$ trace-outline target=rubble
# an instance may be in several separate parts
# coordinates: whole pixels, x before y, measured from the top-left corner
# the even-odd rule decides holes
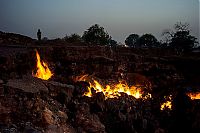
[[[79,105],[75,118],[75,122],[77,125],[77,126],[82,128],[83,130],[83,131],[96,133],[99,132],[104,133],[105,131],[105,127],[100,121],[97,115],[95,114],[90,114],[90,112],[89,105],[87,104],[82,104],[84,105]]]
[[[156,50],[152,50],[152,53],[147,50],[134,50],[126,48],[120,48],[113,49],[97,46],[99,47],[67,47],[61,48],[57,47],[47,48],[41,48],[40,50],[43,56],[48,59],[49,66],[55,74],[48,80],[42,80],[29,75],[35,67],[34,61],[35,61],[33,49],[25,50],[27,54],[18,51],[17,54],[13,52],[11,56],[4,51],[3,55],[6,58],[0,58],[0,132],[7,132],[26,133],[30,132],[41,133],[62,133],[66,132],[75,133],[85,133],[89,132],[93,133],[114,132],[134,132],[140,133],[169,132],[180,131],[183,129],[193,132],[200,129],[199,114],[199,100],[192,100],[187,96],[185,103],[189,103],[192,108],[186,106],[183,113],[183,118],[178,117],[177,108],[180,106],[173,106],[177,104],[176,99],[180,90],[189,85],[194,85],[199,86],[198,81],[199,81],[198,60],[191,62],[196,67],[192,67],[188,70],[184,66],[184,62],[180,61],[182,57],[172,58],[167,52],[162,56],[163,51]],[[88,90],[87,88],[90,84],[86,81],[75,82],[72,78],[83,74],[93,75],[89,78],[97,77],[107,83],[117,82],[121,80],[125,80],[130,84],[140,84],[144,86],[144,92],[150,91],[153,98],[145,99],[136,98],[125,93],[119,93],[122,95],[117,98],[111,98],[105,99],[105,95],[101,92],[96,92],[91,88],[92,97],[87,97],[83,94]],[[167,109],[160,110],[160,106],[165,100],[164,96],[173,95],[171,100],[172,110]],[[182,69],[176,62],[183,62]],[[188,120],[187,124],[181,123],[181,120]],[[190,77],[196,80],[189,80]],[[180,107],[179,111],[183,111]]]

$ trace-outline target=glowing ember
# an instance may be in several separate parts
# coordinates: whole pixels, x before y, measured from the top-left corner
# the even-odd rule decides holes
[[[83,75],[85,76],[81,76],[75,79],[78,81],[85,81],[89,82],[90,86],[88,87],[88,91],[85,93],[84,94],[85,96],[92,97],[92,88],[94,89],[95,93],[102,92],[104,94],[105,98],[105,99],[112,98],[117,98],[121,96],[121,93],[127,93],[125,94],[130,95],[138,99],[139,98],[145,98],[143,99],[151,98],[151,94],[148,93],[147,96],[142,97],[144,92],[143,92],[141,87],[137,86],[131,86],[130,88],[126,82],[121,83],[123,82],[116,83],[118,84],[105,85],[105,87],[98,82],[98,81],[91,78],[87,75]]]
[[[198,99],[200,99],[200,92],[196,93],[190,93],[186,94],[193,100]]]
[[[164,99],[168,100],[162,104],[160,109],[163,110],[169,108],[167,109],[172,110],[172,96],[171,95],[168,97]]]
[[[44,80],[48,80],[53,75],[49,68],[48,67],[48,66],[45,62],[41,61],[40,56],[37,50],[36,50],[37,64],[37,70],[36,74],[32,73],[33,76]]]

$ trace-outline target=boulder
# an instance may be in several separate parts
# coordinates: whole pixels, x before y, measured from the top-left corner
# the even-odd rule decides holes
[[[19,89],[25,92],[32,93],[36,93],[41,91],[48,92],[48,89],[42,81],[42,80],[32,77],[23,77],[23,79],[12,79],[8,80],[7,84],[5,86],[13,88]]]

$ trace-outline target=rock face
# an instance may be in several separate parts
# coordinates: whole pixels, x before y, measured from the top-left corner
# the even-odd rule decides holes
[[[54,75],[49,81],[45,81],[29,76],[24,76],[25,74],[30,73],[35,69],[35,54],[32,47],[12,48],[3,46],[0,50],[0,132],[36,132],[41,133],[45,132],[50,133],[76,132],[80,133],[87,132],[95,133],[106,132],[136,132],[140,133],[149,132],[170,132],[177,131],[173,125],[177,124],[175,120],[176,113],[168,110],[164,111],[160,111],[160,104],[165,100],[164,97],[170,94],[176,96],[178,89],[194,86],[199,87],[200,73],[199,69],[200,60],[198,52],[195,56],[190,53],[188,55],[178,56],[167,50],[149,49],[114,48],[98,46],[88,46],[80,47],[72,46],[68,47],[52,46],[53,47],[44,46],[40,47],[41,58],[48,62],[49,67],[53,71]],[[88,74],[96,77],[106,82],[115,82],[121,80],[125,80],[130,84],[140,84],[147,88],[151,93],[153,98],[148,100],[138,99],[123,93],[120,98],[109,99],[105,100],[105,96],[101,93],[97,93],[91,98],[83,96],[90,84],[86,82],[74,82],[72,77],[80,75]],[[188,126],[182,126],[182,128],[189,127],[191,132],[195,130],[199,131],[199,101],[192,101],[193,110],[188,110],[186,117],[189,123]]]
[[[47,93],[48,89],[41,80],[33,77],[25,77],[22,79],[14,79],[8,80],[7,84],[5,85],[8,87],[19,89],[25,91],[23,92],[35,93],[43,91],[46,91]]]
[[[69,123],[68,118],[67,111],[66,107],[63,107],[61,103],[57,102],[58,101],[49,95],[53,92],[46,87],[47,82],[37,79],[25,76],[27,78],[21,79],[13,79],[8,81],[1,89],[3,89],[2,95],[0,97],[0,125],[6,125],[0,127],[0,132],[15,130],[15,132],[45,132],[52,133],[56,132],[60,133],[67,132],[75,132],[75,130]],[[69,87],[74,88],[69,85],[61,84],[54,84],[54,92],[60,93],[58,92],[62,91],[58,88],[64,86],[64,88]],[[12,125],[16,125],[13,128]],[[65,96],[68,97],[68,95]]]

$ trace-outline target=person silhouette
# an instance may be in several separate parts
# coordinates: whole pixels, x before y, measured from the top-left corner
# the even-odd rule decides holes
[[[41,32],[39,28],[37,34],[38,41],[41,41]]]

